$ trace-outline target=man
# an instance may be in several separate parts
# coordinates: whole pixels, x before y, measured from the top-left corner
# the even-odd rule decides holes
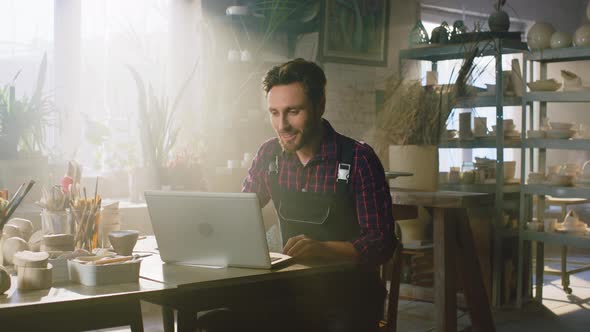
[[[346,259],[360,263],[359,290],[353,292],[358,298],[356,304],[367,312],[355,313],[354,317],[329,313],[338,320],[344,319],[344,328],[353,331],[374,329],[381,314],[384,291],[377,278],[376,268],[390,258],[396,245],[391,199],[383,168],[377,156],[369,146],[337,133],[323,117],[326,101],[325,90],[326,78],[322,69],[314,63],[299,58],[273,68],[264,76],[263,87],[267,96],[268,112],[277,137],[269,140],[260,147],[243,185],[243,192],[256,192],[263,207],[272,199],[278,215],[284,253],[297,258]],[[325,282],[317,289],[329,288],[330,282]]]

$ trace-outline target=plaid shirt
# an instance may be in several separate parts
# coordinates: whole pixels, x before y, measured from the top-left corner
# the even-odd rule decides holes
[[[359,254],[361,262],[376,265],[386,262],[391,256],[395,247],[394,222],[392,215],[392,202],[388,185],[386,181],[382,165],[371,147],[364,143],[356,142],[354,146],[354,157],[350,173],[350,184],[356,205],[357,219],[360,226],[360,232],[359,237],[351,241]],[[337,133],[326,120],[323,120],[323,137],[317,152],[305,166],[300,162],[296,154],[283,152],[279,154],[279,169],[278,185],[282,190],[291,191],[302,191],[322,193],[336,193],[336,183],[338,167],[337,144]],[[261,206],[265,206],[271,198],[268,166],[275,153],[277,146],[276,137],[264,143],[257,152],[242,188],[242,192],[256,192],[259,198]]]

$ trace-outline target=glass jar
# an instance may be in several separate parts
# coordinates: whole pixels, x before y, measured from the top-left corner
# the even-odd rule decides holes
[[[67,211],[64,210],[60,211],[56,211],[45,209],[41,210],[41,218],[42,234],[74,234],[73,222],[70,217]]]

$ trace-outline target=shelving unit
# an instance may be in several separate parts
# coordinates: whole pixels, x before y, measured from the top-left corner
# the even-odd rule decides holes
[[[480,52],[479,56],[495,56],[496,86],[503,87],[502,68],[502,55],[522,53],[527,48],[526,44],[518,40],[499,38],[492,38],[475,42],[422,47],[403,50],[399,52],[401,70],[403,60],[415,60],[430,61],[433,72],[437,70],[437,62],[446,60],[463,59],[467,51],[478,47]],[[497,305],[501,304],[503,265],[502,258],[504,246],[503,241],[518,236],[517,232],[504,229],[502,225],[504,208],[518,209],[518,204],[506,204],[505,199],[518,199],[520,185],[516,184],[505,185],[501,180],[498,184],[446,185],[438,186],[442,190],[465,191],[491,193],[495,194],[495,211],[493,233],[492,274],[492,304]],[[503,121],[504,117],[503,108],[509,106],[521,106],[523,102],[521,97],[505,96],[501,92],[494,95],[460,99],[455,108],[496,107],[496,128],[497,134],[495,138],[483,138],[466,141],[450,141],[441,143],[438,148],[451,149],[468,149],[491,148],[496,149],[496,179],[504,179],[503,165],[505,148],[522,148],[522,143],[520,139],[508,139],[504,137]]]
[[[522,296],[525,285],[525,275],[529,276],[532,265],[529,255],[531,243],[536,242],[536,289],[535,298],[540,301],[542,297],[544,266],[544,243],[562,246],[562,271],[550,271],[551,274],[561,274],[564,290],[569,293],[569,275],[590,269],[586,267],[566,271],[565,257],[567,256],[567,246],[590,248],[590,236],[551,232],[542,232],[525,230],[525,225],[533,216],[533,209],[535,204],[537,216],[540,221],[545,208],[545,195],[560,198],[571,198],[590,199],[590,189],[574,187],[564,187],[540,184],[529,185],[525,181],[527,171],[544,171],[546,167],[546,154],[548,149],[571,150],[590,150],[590,139],[525,139],[526,130],[534,128],[533,119],[537,116],[539,126],[547,116],[547,103],[571,103],[590,102],[590,93],[586,91],[558,91],[556,92],[525,92],[523,97],[522,110],[522,139],[523,144],[521,152],[522,161],[526,160],[527,152],[530,159],[528,168],[523,161],[521,168],[521,182],[519,232],[519,252],[517,294],[517,305],[521,305],[523,301]],[[547,79],[547,67],[549,63],[569,62],[573,61],[590,60],[590,47],[571,47],[563,49],[549,49],[538,52],[525,53],[524,58],[525,62],[524,67],[525,91],[526,87],[527,69],[532,72],[534,62],[540,64],[540,79]],[[526,294],[532,297],[532,284],[529,278],[527,285]],[[537,161],[536,170],[533,160]],[[526,123],[527,115],[530,123]],[[538,102],[538,108],[533,107]],[[536,148],[538,154],[533,153]],[[535,203],[534,197],[538,198]]]

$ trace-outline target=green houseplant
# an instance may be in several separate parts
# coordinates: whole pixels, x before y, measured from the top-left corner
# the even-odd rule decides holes
[[[18,100],[15,95],[15,84],[21,71],[19,70],[11,82],[0,89],[0,159],[16,159],[19,151],[26,153],[33,153],[42,152],[45,147],[45,133],[46,129],[51,123],[51,115],[54,108],[51,96],[43,92],[46,77],[47,65],[47,56],[45,53],[40,65],[35,88],[31,97],[25,95]]]
[[[164,93],[156,93],[151,83],[146,83],[139,72],[131,66],[127,66],[137,87],[139,137],[142,151],[142,168],[135,169],[131,174],[130,187],[132,200],[138,200],[137,193],[147,189],[159,188],[167,177],[167,165],[181,129],[175,119],[181,101],[198,68],[197,61],[181,85],[179,90],[172,100]]]

